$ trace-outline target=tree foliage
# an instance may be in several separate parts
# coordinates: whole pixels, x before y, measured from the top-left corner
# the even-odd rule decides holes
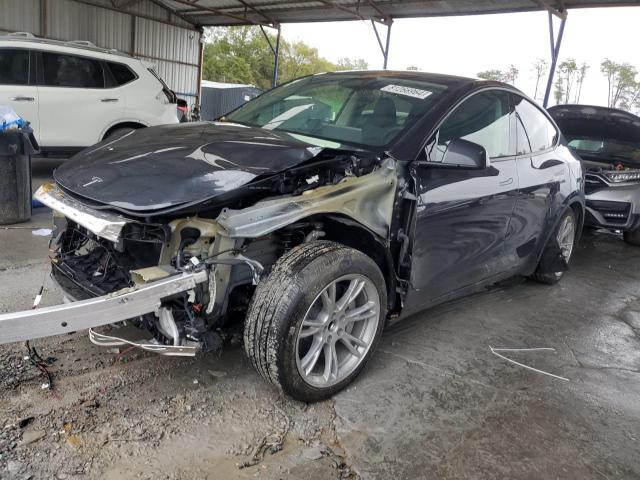
[[[540,81],[545,74],[547,73],[548,69],[548,63],[545,59],[538,58],[533,62],[532,66],[532,70],[536,78],[535,89],[533,98],[536,99],[538,95],[538,92]]]
[[[271,87],[274,59],[271,47],[258,27],[244,26],[240,27],[217,28],[208,29],[203,61],[203,79],[224,82],[250,84],[266,89]],[[362,59],[341,58],[337,63],[333,63],[319,55],[318,50],[300,41],[289,42],[281,37],[280,46],[279,79],[280,83],[302,76],[327,71],[368,69],[368,64]],[[276,43],[275,35],[268,34],[274,48]]]
[[[606,77],[608,85],[608,106],[612,108],[619,108],[630,111],[636,111],[640,110],[640,82],[637,68],[628,63],[618,63],[607,58],[600,64],[600,71]]]
[[[519,75],[519,70],[512,64],[506,70],[502,70],[496,69],[488,70],[477,73],[477,75],[480,79],[499,81],[514,84]]]

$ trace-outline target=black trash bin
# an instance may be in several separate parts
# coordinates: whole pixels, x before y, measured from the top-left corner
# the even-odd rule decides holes
[[[0,131],[0,225],[23,222],[27,221],[31,218],[32,196],[31,173],[31,155],[38,152],[38,146],[31,128],[27,126],[17,130],[10,130]]]

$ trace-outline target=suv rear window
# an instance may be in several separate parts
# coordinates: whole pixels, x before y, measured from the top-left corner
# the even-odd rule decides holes
[[[105,88],[104,79],[102,66],[99,61],[79,56],[61,54],[46,52],[42,52],[43,69],[44,71],[43,77],[45,86],[85,88]]]
[[[110,86],[120,86],[128,83],[136,79],[136,75],[133,73],[129,67],[123,64],[111,62],[107,62],[106,64],[111,74],[113,81]]]
[[[20,49],[0,49],[0,85],[28,85],[29,69],[29,51]]]

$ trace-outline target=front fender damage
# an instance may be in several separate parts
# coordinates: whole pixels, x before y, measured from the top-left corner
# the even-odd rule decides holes
[[[221,320],[229,313],[233,292],[247,292],[248,299],[261,277],[288,247],[282,241],[281,232],[302,225],[318,225],[307,221],[308,217],[321,218],[323,214],[348,217],[384,239],[389,240],[397,185],[396,163],[389,157],[370,173],[359,175],[347,174],[338,183],[322,185],[295,195],[272,196],[240,209],[224,208],[215,219],[196,216],[177,218],[162,224],[144,224],[138,220],[94,209],[51,187],[39,192],[58,218],[65,217],[67,230],[88,238],[81,248],[92,245],[102,249],[110,256],[131,254],[131,242],[149,242],[152,237],[144,238],[145,231],[158,235],[166,231],[165,239],[156,241],[157,255],[154,263],[131,268],[125,272],[130,286],[108,294],[57,306],[0,315],[0,344],[62,334],[137,318],[133,324],[153,332],[152,342],[136,343],[90,330],[90,340],[96,344],[107,346],[130,344],[166,355],[194,355],[197,349],[212,350],[217,342],[215,330],[226,324]],[[85,254],[74,248],[69,254],[58,250],[52,261],[58,269]],[[101,278],[107,272],[96,263],[83,278]],[[302,243],[324,235],[319,229],[303,235]],[[52,242],[60,241],[65,231],[60,231]]]
[[[313,215],[323,213],[343,214],[364,225],[383,238],[389,237],[397,179],[394,160],[388,157],[378,169],[367,175],[346,177],[335,185],[323,186],[296,196],[289,196],[261,201],[250,207],[239,210],[224,209],[217,218],[218,224],[224,228],[230,238],[257,238]]]

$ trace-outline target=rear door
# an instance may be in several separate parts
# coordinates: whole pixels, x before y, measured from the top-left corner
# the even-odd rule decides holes
[[[37,140],[40,141],[39,135],[40,125],[38,106],[38,88],[35,80],[35,57],[28,49],[14,48],[0,48],[0,105],[5,105],[10,107],[25,120],[29,121],[35,133]]]
[[[94,58],[50,51],[40,51],[39,78],[41,136],[41,144],[48,147],[85,147],[101,141],[107,125],[111,125],[121,118],[124,109],[122,95],[115,89],[106,89],[105,71],[102,62]]]
[[[427,156],[435,156],[435,163],[443,155],[449,142],[456,139],[468,140],[485,147],[490,158],[490,168],[478,170],[432,165],[416,166],[415,171],[418,198],[411,273],[412,288],[408,294],[406,304],[409,309],[435,303],[461,289],[495,277],[509,268],[504,259],[505,239],[518,195],[518,180],[515,161],[515,135],[513,125],[513,115],[508,92],[499,89],[475,94],[459,105],[442,124],[436,135],[435,146]]]
[[[550,232],[550,225],[554,220],[549,213],[560,210],[553,204],[561,201],[560,189],[563,182],[569,177],[567,164],[561,159],[555,147],[560,136],[556,128],[538,106],[517,94],[513,94],[513,101],[516,115],[517,151],[517,165],[520,193],[511,227],[507,249],[511,261],[517,264],[534,265],[537,261],[537,256],[546,239],[542,237],[543,232]]]

